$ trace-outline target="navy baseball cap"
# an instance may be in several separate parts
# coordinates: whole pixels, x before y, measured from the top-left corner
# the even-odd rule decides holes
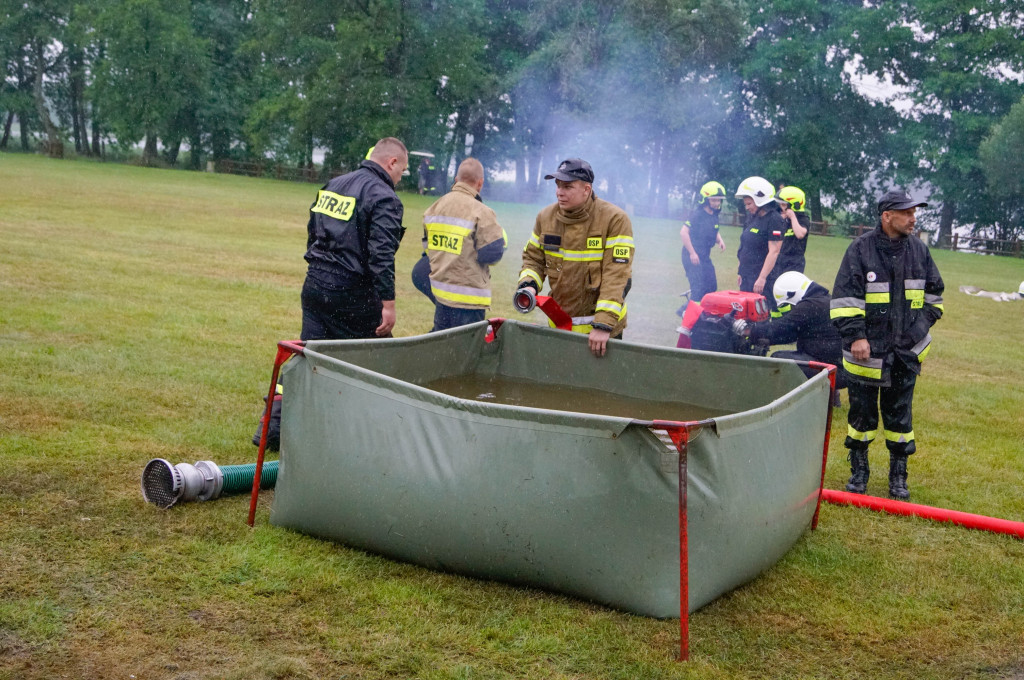
[[[890,190],[881,197],[878,202],[877,207],[879,216],[885,211],[894,210],[903,210],[916,207],[928,207],[927,203],[923,201],[915,201],[907,192],[900,190]]]
[[[577,158],[571,158],[563,161],[555,172],[545,175],[544,180],[556,179],[569,182],[579,180],[589,183],[593,183],[594,177],[594,173],[589,163],[584,160]]]

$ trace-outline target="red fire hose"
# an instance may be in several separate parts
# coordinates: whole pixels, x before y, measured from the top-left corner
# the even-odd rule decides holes
[[[969,528],[1011,535],[1024,540],[1024,523],[929,506],[829,489],[824,489],[821,496],[824,500],[833,504],[854,506],[892,514],[917,517],[955,524]]]

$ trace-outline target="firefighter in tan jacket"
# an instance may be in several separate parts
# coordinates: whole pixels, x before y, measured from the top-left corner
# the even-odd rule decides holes
[[[523,265],[518,288],[529,286],[539,292],[547,278],[552,297],[573,320],[573,331],[588,334],[590,350],[598,357],[605,355],[609,338],[620,338],[626,323],[625,296],[631,284],[631,269],[634,247],[631,222],[625,212],[616,206],[596,197],[593,192],[594,173],[589,163],[581,159],[569,159],[562,162],[556,171],[544,177],[556,181],[556,203],[546,207],[538,214],[532,235],[523,252]]]
[[[429,284],[435,303],[434,332],[483,320],[491,299],[489,266],[500,260],[507,245],[507,238],[492,209],[483,204],[479,194],[484,182],[484,170],[479,160],[467,158],[459,166],[452,190],[432,204],[425,212],[423,217],[425,250],[430,266]]]

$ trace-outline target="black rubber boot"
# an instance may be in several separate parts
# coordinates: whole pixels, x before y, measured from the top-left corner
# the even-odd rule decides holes
[[[899,500],[909,500],[910,494],[907,485],[907,456],[901,455],[890,454],[889,489],[889,496],[894,499]]]
[[[866,449],[850,449],[848,459],[851,465],[851,476],[846,486],[846,490],[852,493],[865,494],[870,473],[868,459],[868,453]]]

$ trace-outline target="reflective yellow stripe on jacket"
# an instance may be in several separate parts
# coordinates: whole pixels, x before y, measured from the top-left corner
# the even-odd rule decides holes
[[[475,288],[467,286],[459,286],[441,282],[431,278],[430,280],[431,290],[435,298],[443,302],[446,301],[450,302],[484,306],[491,306],[491,291],[487,289]]]
[[[870,357],[864,360],[859,360],[855,359],[850,351],[843,350],[843,366],[849,373],[871,379],[878,380],[882,380],[882,375],[883,359]]]
[[[845,297],[843,298],[833,298],[830,303],[830,319],[848,317],[865,316],[865,301],[859,298],[851,297]]]

